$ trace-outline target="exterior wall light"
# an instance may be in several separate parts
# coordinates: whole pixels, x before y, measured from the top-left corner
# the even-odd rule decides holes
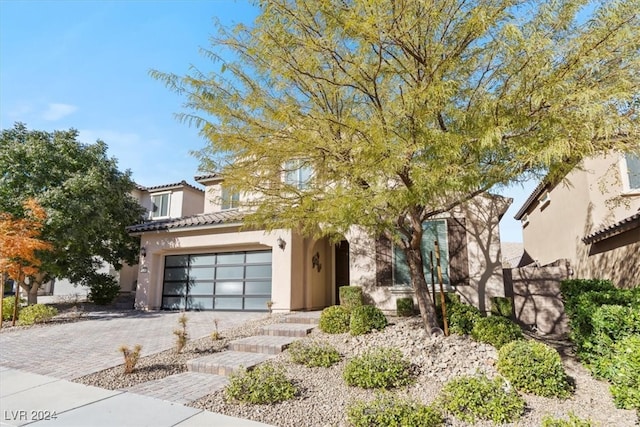
[[[142,257],[146,257],[146,247],[142,246],[140,250],[140,254]]]
[[[277,242],[278,247],[282,250],[285,250],[286,246],[286,241],[280,237],[278,237]]]

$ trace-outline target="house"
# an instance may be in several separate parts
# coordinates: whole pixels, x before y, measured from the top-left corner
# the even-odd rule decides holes
[[[608,279],[622,287],[632,287],[640,284],[640,159],[637,155],[611,152],[606,154],[585,159],[568,173],[561,182],[553,183],[541,183],[531,194],[514,217],[522,222],[524,246],[528,263],[542,266],[558,263],[566,264],[574,277]]]
[[[141,239],[141,254],[137,277],[136,307],[140,309],[235,310],[267,311],[269,305],[275,311],[320,309],[338,303],[340,285],[362,285],[368,298],[384,310],[395,310],[395,298],[410,293],[403,255],[390,241],[368,235],[355,225],[337,244],[329,240],[304,237],[291,229],[264,230],[243,228],[243,195],[229,192],[220,176],[212,174],[194,177],[197,182],[205,187],[203,209],[199,212],[183,210],[183,216],[175,217],[170,208],[164,209],[164,199],[156,197],[154,203],[163,212],[171,212],[166,216],[152,216],[150,221],[128,227],[128,231]],[[425,223],[424,254],[433,251],[433,241],[438,239],[442,261],[444,286],[461,294],[468,300],[487,310],[489,297],[504,295],[498,222],[512,201],[499,196],[482,195],[432,221]],[[287,175],[285,179],[305,180],[305,172],[301,171],[295,177]],[[428,269],[424,274],[431,284],[431,275]],[[172,186],[161,186],[164,190],[174,191]],[[182,183],[182,191],[188,187]]]

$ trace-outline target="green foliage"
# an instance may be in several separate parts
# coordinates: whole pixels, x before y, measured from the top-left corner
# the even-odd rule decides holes
[[[511,382],[514,387],[520,391],[546,397],[554,397],[567,398],[571,393],[571,385],[566,374],[560,357],[556,350],[540,342],[525,340],[517,340],[504,345],[499,351],[497,366],[498,371]]]
[[[410,369],[410,362],[405,359],[399,349],[378,347],[369,350],[362,355],[349,360],[344,369],[343,377],[348,385],[366,388],[385,388],[385,389],[407,385],[413,381]]]
[[[479,420],[488,420],[498,423],[509,423],[515,421],[523,414],[525,407],[525,402],[514,389],[509,390],[503,379],[499,378],[493,380],[483,377],[459,377],[445,384],[438,398],[439,404],[448,412],[462,421],[473,423]]]
[[[620,340],[613,345],[612,350],[608,356],[598,359],[600,366],[599,372],[602,377],[608,379],[612,384],[610,389],[617,407],[628,409],[633,409],[640,410],[640,334],[635,334],[626,337]]]
[[[8,296],[2,298],[2,319],[6,321],[13,319],[13,314],[15,303],[15,296]],[[17,315],[19,319],[19,314],[22,308],[21,305],[24,301],[23,299],[19,300]]]
[[[475,307],[468,304],[460,303],[454,303],[448,306],[448,311],[449,331],[452,333],[462,335],[470,335],[475,323],[483,317],[480,311]]]
[[[559,418],[555,418],[551,416],[545,416],[542,420],[541,427],[595,427],[594,422],[589,419],[585,420],[578,417],[574,413],[570,412],[568,415],[569,419]]]
[[[442,415],[436,410],[422,404],[409,400],[402,399],[395,396],[381,395],[371,402],[361,401],[357,401],[351,404],[347,408],[347,419],[350,424],[355,427],[375,427],[379,426],[392,427],[434,427],[442,425],[444,422]]]
[[[339,295],[340,305],[350,311],[355,308],[363,305],[363,296],[362,287],[358,286],[340,286],[339,289]]]
[[[42,304],[36,304],[29,306],[25,307],[21,310],[19,318],[19,323],[22,325],[32,325],[32,324],[45,322],[49,320],[58,314],[58,310],[54,307],[49,306]]]
[[[403,298],[399,298],[396,300],[396,304],[397,316],[402,317],[411,317],[414,313],[414,303],[413,298],[409,297],[405,297]]]
[[[256,367],[250,371],[242,370],[238,372],[234,372],[229,378],[229,382],[225,389],[225,395],[227,399],[254,404],[269,404],[276,403],[291,399],[295,396],[297,390],[291,381],[287,379],[283,370],[270,363],[264,363]]]
[[[387,326],[388,322],[383,312],[375,306],[366,305],[364,306],[355,307],[351,313],[350,319],[349,330],[351,335],[360,335],[365,334],[373,330],[382,330]]]
[[[332,306],[324,309],[321,314],[319,322],[319,328],[324,332],[332,334],[349,332],[350,316],[350,312],[345,308],[341,306]]]
[[[113,302],[120,292],[120,287],[115,278],[107,274],[91,274],[88,279],[87,285],[90,289],[87,297],[89,301],[93,302],[97,305],[107,305]]]
[[[472,337],[478,341],[490,344],[499,349],[504,345],[515,340],[522,339],[523,337],[520,327],[508,319],[500,316],[482,317],[476,321],[471,332]]]
[[[508,318],[512,318],[512,312],[513,308],[512,299],[504,297],[491,297],[491,314],[495,316],[500,316]]]
[[[123,354],[124,360],[124,373],[129,374],[133,372],[137,363],[139,359],[142,347],[138,344],[132,350],[127,346],[123,345],[118,349]]]
[[[288,348],[289,353],[293,362],[295,363],[302,364],[308,367],[329,367],[341,360],[340,354],[334,347],[327,343],[313,342],[308,342],[305,340],[300,340],[292,343]]]
[[[591,291],[597,291],[599,292],[616,290],[613,284],[610,280],[586,279],[572,279],[561,281],[561,285],[560,288],[562,296],[565,302],[573,300],[579,295]]]
[[[139,250],[139,238],[128,235],[124,227],[140,222],[144,209],[129,194],[136,188],[129,171],[122,172],[117,169],[117,160],[107,157],[107,145],[101,141],[91,144],[84,144],[78,141],[78,131],[74,130],[49,132],[28,130],[24,124],[16,123],[13,128],[1,130],[0,139],[0,169],[3,174],[0,184],[0,212],[8,212],[17,217],[24,216],[23,202],[33,196],[46,211],[48,216],[42,234],[43,240],[53,243],[53,250],[43,252],[38,256],[42,262],[41,269],[45,281],[57,277],[67,277],[71,282],[84,284],[104,261],[118,268],[125,262],[132,264],[136,262]]]

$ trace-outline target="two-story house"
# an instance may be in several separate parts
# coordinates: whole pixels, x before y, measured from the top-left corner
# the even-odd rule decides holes
[[[196,214],[158,218],[155,213],[151,221],[128,227],[128,232],[141,238],[141,254],[137,277],[136,306],[141,309],[240,310],[266,311],[269,303],[275,311],[318,309],[338,303],[339,287],[347,284],[362,286],[370,299],[382,309],[395,310],[395,297],[410,290],[406,265],[402,253],[387,240],[369,236],[356,226],[352,227],[339,243],[335,244],[328,239],[314,239],[302,236],[292,229],[264,230],[243,228],[243,201],[249,196],[229,192],[218,175],[195,176],[197,182],[205,186],[203,210]],[[489,297],[504,295],[498,222],[512,201],[498,196],[482,195],[436,220],[426,222],[423,249],[428,264],[425,273],[428,283],[432,282],[428,262],[435,240],[439,242],[445,288],[459,292],[468,300],[486,310]],[[282,178],[305,185],[306,172],[301,169]],[[169,212],[171,208],[164,208],[164,199],[156,196],[154,203],[160,213]],[[167,190],[172,186],[153,187]]]
[[[632,287],[640,284],[640,159],[637,155],[613,152],[588,158],[578,165],[559,182],[539,184],[514,217],[522,222],[524,247],[529,260],[541,266],[564,260],[568,261],[570,270],[576,278],[591,278],[610,279],[620,287]]]

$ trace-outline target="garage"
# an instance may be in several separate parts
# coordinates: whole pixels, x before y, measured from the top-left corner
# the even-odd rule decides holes
[[[272,250],[262,250],[258,251],[228,252],[180,255],[165,255],[163,282],[162,309],[169,310],[218,310],[241,311],[267,311],[267,302],[271,300],[272,280]]]

